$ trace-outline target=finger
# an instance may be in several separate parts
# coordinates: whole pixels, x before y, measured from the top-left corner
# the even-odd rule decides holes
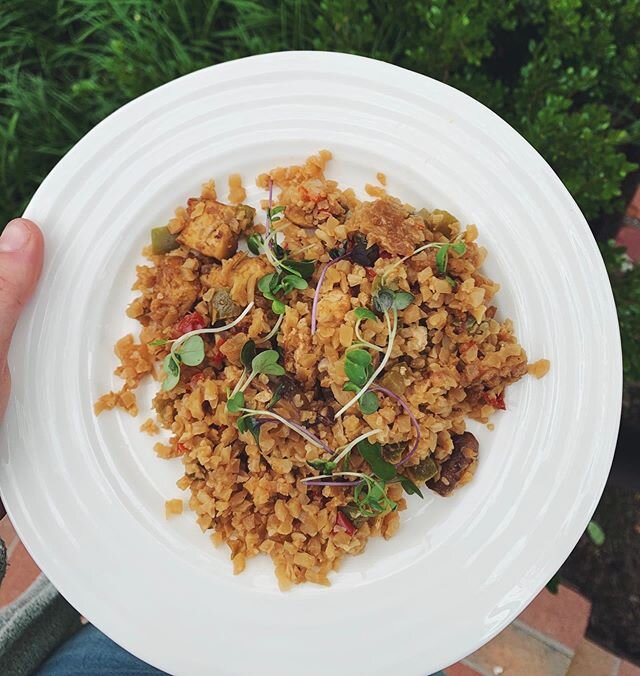
[[[0,237],[0,365],[5,362],[12,334],[21,311],[31,296],[41,272],[44,247],[42,233],[34,223],[26,219],[13,219],[5,228]]]

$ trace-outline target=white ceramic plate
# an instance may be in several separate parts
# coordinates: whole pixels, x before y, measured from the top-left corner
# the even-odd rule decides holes
[[[390,65],[345,54],[276,53],[211,67],[176,80],[126,105],[92,130],[50,173],[25,213],[43,226],[47,241],[46,267],[38,293],[19,326],[10,357],[14,375],[13,399],[1,432],[0,492],[18,532],[39,566],[73,605],[120,645],[159,668],[178,674],[394,674],[422,676],[458,660],[495,635],[525,607],[570,553],[596,506],[610,466],[618,426],[621,392],[621,360],[616,314],[604,267],[582,214],[558,178],[530,145],[494,113],[454,88]],[[176,496],[181,464],[156,459],[150,438],[138,431],[151,392],[143,400],[140,420],[115,411],[94,419],[91,404],[100,393],[115,387],[113,343],[136,325],[123,316],[139,254],[152,226],[161,224],[211,176],[222,186],[229,172],[241,172],[247,186],[272,166],[298,162],[323,147],[336,155],[327,172],[345,185],[361,188],[381,170],[389,176],[389,191],[418,206],[447,208],[465,222],[476,222],[489,253],[485,272],[503,284],[498,301],[501,313],[514,319],[517,332],[531,359],[549,357],[552,371],[541,382],[528,377],[508,390],[508,411],[496,416],[496,431],[480,430],[481,460],[474,482],[446,500],[430,493],[424,502],[412,498],[398,535],[388,542],[373,539],[362,556],[346,558],[330,589],[307,585],[280,594],[268,559],[251,560],[244,575],[233,577],[226,546],[215,550],[189,513],[168,523],[163,516],[164,499]],[[265,195],[252,186],[249,200],[255,204]]]

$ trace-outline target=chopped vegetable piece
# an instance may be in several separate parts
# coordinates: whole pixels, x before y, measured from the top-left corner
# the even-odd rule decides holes
[[[338,510],[336,520],[336,527],[344,529],[350,536],[354,534],[357,530],[354,525],[342,511]]]
[[[155,255],[160,255],[165,254],[179,247],[180,245],[176,236],[169,232],[168,227],[164,226],[156,227],[151,229],[151,239],[152,253]]]

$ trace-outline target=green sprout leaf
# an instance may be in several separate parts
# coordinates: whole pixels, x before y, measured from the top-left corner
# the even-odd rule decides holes
[[[271,398],[266,407],[268,411],[281,399],[285,389],[284,383],[280,382],[276,387],[273,393]]]
[[[158,346],[162,346],[168,343],[169,341],[165,339],[160,339],[160,338],[154,340],[147,344],[150,346],[154,346],[152,347]]]
[[[367,308],[363,307],[359,307],[354,310],[354,313],[357,319],[362,320],[368,319],[373,320],[377,320],[378,318],[373,311]]]
[[[369,465],[374,474],[384,481],[389,481],[395,478],[397,474],[395,466],[385,460],[382,456],[381,448],[380,444],[372,444],[366,439],[358,443],[357,449],[365,460]]]
[[[342,389],[343,389],[343,391],[359,392],[361,388],[362,387],[358,387],[355,383],[347,381],[344,385]]]
[[[244,367],[249,370],[252,368],[252,362],[256,355],[256,346],[254,340],[248,339],[245,343],[242,348],[240,356],[241,361]]]
[[[264,241],[263,236],[257,233],[254,233],[247,238],[247,246],[250,252],[256,255],[260,254],[264,245]]]
[[[282,214],[285,210],[285,206],[277,206],[267,210],[268,217],[271,223],[276,223],[283,218],[278,214]]]
[[[239,417],[236,423],[238,430],[242,433],[249,431],[251,433],[257,445],[259,446],[260,430],[260,424],[252,414]]]
[[[277,363],[280,356],[278,352],[274,350],[268,350],[261,352],[254,357],[251,363],[252,372],[256,374],[280,375],[284,375],[285,372],[283,367]]]
[[[401,475],[400,478],[400,482],[404,489],[407,494],[410,495],[417,494],[420,498],[424,497],[422,493],[418,487],[411,479],[406,476]]]
[[[393,306],[398,310],[402,310],[409,306],[413,302],[415,298],[411,293],[403,291],[399,291],[395,293],[393,302]]]
[[[308,288],[308,282],[297,275],[292,274],[288,274],[283,277],[282,282],[282,287],[285,294],[290,293],[294,289],[304,290],[304,289]]]
[[[360,365],[352,361],[346,360],[344,364],[344,372],[350,382],[361,388],[364,386],[368,379],[366,367]]]
[[[295,261],[286,258],[281,264],[282,268],[306,280],[310,279],[315,269],[315,262],[311,260]]]
[[[308,465],[324,474],[330,474],[336,469],[337,465],[335,462],[328,460],[318,459],[306,461]]]
[[[385,287],[382,287],[373,298],[373,304],[375,309],[379,312],[383,314],[393,307],[395,294],[392,290]]]
[[[162,365],[165,375],[162,385],[162,391],[169,391],[175,387],[178,383],[180,378],[180,364],[173,353],[171,353],[164,358]]]
[[[451,248],[455,253],[459,255],[463,255],[466,251],[466,246],[465,242],[459,241],[459,242],[452,243]]]
[[[205,357],[204,342],[200,335],[193,335],[183,342],[178,348],[176,352],[181,362],[188,366],[195,366],[201,364]]]
[[[243,392],[238,392],[227,400],[227,410],[232,413],[237,413],[243,408],[245,403],[244,398]]]
[[[448,261],[448,252],[450,245],[448,244],[443,244],[438,250],[436,254],[436,264],[439,272],[443,274],[446,272],[447,265]]]
[[[276,299],[272,301],[272,310],[275,314],[280,315],[284,314],[286,310],[286,306],[285,303],[277,299]]]
[[[370,365],[372,361],[371,355],[367,351],[360,349],[352,349],[347,352],[346,357],[346,361],[358,365],[362,367],[366,370]]]
[[[270,273],[265,275],[259,280],[257,285],[264,297],[270,300],[275,300],[275,296],[273,290],[273,285],[277,283],[277,273]]]
[[[371,414],[377,411],[379,407],[379,401],[377,396],[375,392],[368,391],[360,398],[359,403],[360,409],[362,413],[366,415]]]

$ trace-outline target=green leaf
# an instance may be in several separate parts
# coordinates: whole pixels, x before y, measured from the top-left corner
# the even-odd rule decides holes
[[[300,277],[294,274],[284,275],[284,277],[282,280],[282,286],[285,293],[290,293],[294,288],[301,290],[308,288],[308,282]]]
[[[409,306],[415,299],[412,293],[401,291],[397,291],[395,295],[393,303],[393,307],[399,310],[402,310]]]
[[[256,255],[260,254],[264,245],[264,241],[262,235],[255,233],[247,237],[247,246],[250,252]]]
[[[346,360],[344,364],[344,370],[345,374],[350,381],[361,388],[364,386],[367,381],[367,369],[359,364]]]
[[[416,484],[409,478],[407,476],[401,475],[400,482],[404,489],[407,494],[410,495],[417,494],[420,498],[424,497],[422,493]]]
[[[271,222],[275,222],[279,221],[283,217],[273,218],[285,211],[285,206],[277,206],[270,209],[267,209],[267,213]]]
[[[259,447],[260,428],[260,424],[252,414],[248,414],[238,418],[236,422],[236,426],[241,433],[250,432]]]
[[[257,284],[258,288],[264,296],[266,298],[270,300],[274,300],[275,298],[274,292],[272,290],[272,286],[275,282],[277,285],[277,277],[276,273],[269,273],[260,279]]]
[[[193,335],[186,340],[178,347],[176,351],[179,356],[181,361],[186,365],[191,366],[199,365],[203,361],[205,356],[204,341],[200,335]]]
[[[323,474],[331,474],[335,470],[337,466],[335,462],[328,460],[318,459],[306,461],[312,468],[319,470]]]
[[[237,413],[243,408],[245,403],[244,396],[243,392],[238,392],[227,400],[227,410],[232,413]]]
[[[371,355],[366,351],[362,349],[350,349],[346,354],[346,360],[361,366],[366,370],[368,368],[372,361]]]
[[[275,314],[280,315],[284,314],[286,310],[286,304],[281,301],[276,299],[272,301],[272,310]]]
[[[456,282],[451,276],[447,275],[446,274],[445,278],[452,288],[453,289],[455,289],[457,283]]]
[[[147,344],[150,346],[160,346],[164,345],[168,343],[168,340],[159,338],[154,340]]]
[[[359,404],[361,412],[366,415],[371,414],[377,411],[379,407],[379,401],[377,396],[375,392],[367,391],[359,400]]]
[[[268,409],[270,409],[281,399],[285,389],[284,383],[280,382],[276,387],[273,393],[271,398],[266,407]]]
[[[355,383],[347,381],[343,386],[343,391],[349,391],[354,392],[356,393],[360,391],[361,387],[358,387]]]
[[[251,370],[252,368],[252,362],[256,355],[256,347],[255,343],[252,339],[248,339],[244,344],[241,351],[240,358],[242,363],[246,369]]]
[[[378,319],[374,312],[367,308],[363,307],[359,307],[354,310],[355,317],[361,320],[367,319],[376,320]]]
[[[455,243],[451,245],[451,249],[460,256],[466,252],[466,245],[464,242],[460,241]]]
[[[372,444],[366,439],[358,443],[357,449],[376,475],[384,481],[389,481],[396,477],[396,468],[390,463],[384,460],[382,456],[380,444]]]
[[[277,364],[270,364],[265,366],[262,372],[264,374],[276,376],[281,376],[285,374],[285,370],[281,365]]]
[[[162,365],[165,375],[165,379],[163,380],[162,387],[163,391],[168,391],[174,388],[178,384],[180,377],[180,365],[178,361],[172,353],[169,353],[164,359]]]
[[[599,524],[595,521],[591,520],[588,525],[586,530],[589,537],[593,544],[599,547],[603,545],[605,541],[605,534],[603,530]]]
[[[266,350],[257,354],[251,361],[251,371],[258,374],[261,373],[266,373],[265,369],[273,365],[276,365],[280,357],[279,353],[275,350]]]
[[[436,254],[436,264],[439,272],[444,274],[446,271],[448,259],[448,254],[449,244],[444,244],[440,246]]]
[[[306,280],[307,280],[311,277],[315,269],[315,262],[310,260],[296,261],[286,259],[281,263],[281,267]]]
[[[379,312],[383,314],[389,310],[393,306],[395,294],[392,290],[385,287],[382,287],[373,298],[373,304],[375,309]]]

